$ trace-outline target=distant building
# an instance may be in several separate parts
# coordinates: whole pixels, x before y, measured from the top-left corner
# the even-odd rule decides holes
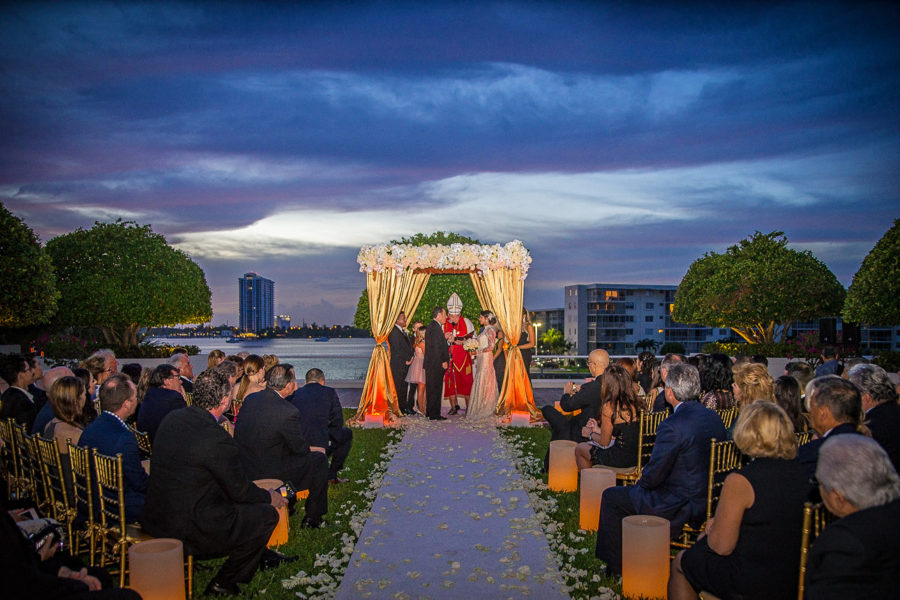
[[[275,327],[285,329],[285,330],[290,329],[291,325],[291,315],[275,315]]]
[[[881,351],[900,351],[900,325],[890,326],[880,326],[860,325],[858,332],[845,326],[840,316],[811,321],[794,323],[788,333],[789,336],[802,336],[811,334],[823,343],[838,344],[846,343],[847,345],[856,347],[865,354]],[[830,331],[828,332],[823,331],[823,326]],[[833,339],[829,339],[829,332]]]
[[[564,308],[554,308],[552,309],[539,309],[532,311],[532,322],[541,324],[538,333],[540,335],[551,329],[555,329],[563,333],[565,321]]]
[[[699,353],[704,344],[729,338],[731,334],[730,328],[712,328],[700,325],[678,323],[671,318],[677,286],[669,285],[648,285],[595,283],[591,284],[570,285],[565,287],[564,326],[563,332],[567,341],[573,344],[576,352],[583,355],[595,349],[604,349],[614,355],[631,355],[637,352],[635,344],[640,340],[649,339],[657,341],[660,347],[667,342],[678,342],[684,345],[687,353]]]
[[[258,275],[251,271],[239,279],[239,296],[240,330],[244,332],[257,332],[274,326],[274,282]]]

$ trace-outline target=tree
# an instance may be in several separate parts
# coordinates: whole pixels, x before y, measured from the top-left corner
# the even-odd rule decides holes
[[[655,352],[659,345],[659,341],[648,338],[643,339],[639,340],[635,343],[635,348],[642,351],[644,350],[651,351]]]
[[[554,328],[550,328],[540,336],[540,342],[548,348],[549,354],[563,354],[571,348],[572,344],[566,341],[562,332]]]
[[[875,245],[863,261],[848,290],[843,309],[843,318],[848,321],[873,325],[885,325],[892,326],[900,323],[900,219],[896,219],[893,225]]]
[[[430,277],[422,298],[414,315],[407,315],[410,324],[415,320],[419,320],[426,324],[431,321],[431,311],[437,305],[446,306],[447,300],[453,292],[458,294],[463,304],[462,316],[469,318],[475,324],[482,308],[468,274],[437,274]],[[415,246],[430,245],[450,245],[455,243],[468,244],[480,244],[477,240],[453,233],[438,231],[430,235],[418,233],[413,236],[399,240],[391,240],[390,244],[410,244]],[[354,319],[354,326],[371,331],[367,290],[363,290],[359,300]]]
[[[731,247],[723,254],[709,252],[692,263],[677,290],[672,318],[681,323],[696,323],[711,327],[730,327],[745,340],[752,343],[769,343],[783,340],[791,323],[837,314],[843,305],[845,290],[829,268],[808,251],[798,251],[787,248],[788,241],[783,232],[757,233]]]
[[[56,286],[56,279],[51,259],[33,232],[23,221],[12,214],[0,203],[0,283],[0,327],[21,327],[48,322],[56,312],[59,295]]]
[[[149,226],[141,226],[134,222],[118,220],[114,223],[97,223],[89,230],[80,229],[50,240],[46,247],[55,265],[61,298],[57,318],[60,325],[98,327],[107,343],[124,346],[136,346],[139,340],[137,332],[141,327],[168,326],[183,323],[203,323],[211,318],[211,294],[203,272],[185,253],[169,246],[164,237],[153,232]]]

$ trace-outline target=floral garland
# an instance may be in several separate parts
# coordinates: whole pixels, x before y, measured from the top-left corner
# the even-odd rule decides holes
[[[383,244],[362,246],[356,261],[360,264],[360,272],[380,272],[386,269],[393,269],[399,273],[407,269],[474,270],[483,273],[490,270],[509,269],[520,269],[521,279],[525,279],[532,260],[529,252],[518,239],[506,244],[481,245],[475,244],[428,245],[416,246],[408,244]]]

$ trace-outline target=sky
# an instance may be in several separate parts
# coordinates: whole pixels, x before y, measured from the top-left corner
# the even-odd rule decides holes
[[[0,202],[34,229],[41,240],[120,217],[151,226],[203,267],[212,292],[213,324],[237,323],[238,277],[251,270],[275,281],[276,313],[291,314],[294,322],[349,324],[366,281],[355,260],[361,246],[439,230],[466,234],[486,244],[521,239],[534,259],[524,290],[528,308],[562,307],[564,285],[595,282],[678,284],[691,263],[708,251],[720,252],[755,232],[783,231],[796,249],[813,251],[848,286],[863,258],[900,214],[900,13],[897,3],[439,2],[423,3],[9,2],[0,6]]]

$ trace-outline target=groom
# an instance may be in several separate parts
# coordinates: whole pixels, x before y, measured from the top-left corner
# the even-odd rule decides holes
[[[446,309],[437,305],[432,312],[433,321],[426,328],[424,361],[426,401],[426,416],[431,420],[445,420],[441,413],[444,374],[447,370],[450,356],[447,341],[444,331],[444,324],[448,318]]]

